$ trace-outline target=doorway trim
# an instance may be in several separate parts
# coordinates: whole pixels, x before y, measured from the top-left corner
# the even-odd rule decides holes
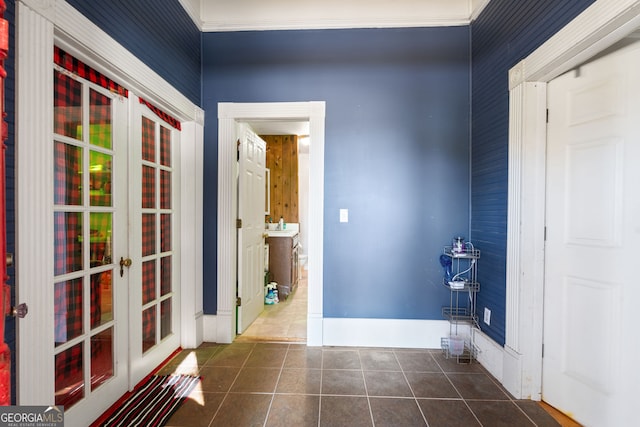
[[[324,212],[324,151],[325,101],[311,101],[309,102],[273,103],[218,103],[218,198],[217,221],[217,293],[216,342],[223,343],[232,343],[236,334],[236,257],[237,234],[235,226],[237,214],[236,149],[235,124],[239,122],[261,120],[286,121],[309,121],[310,148],[309,159],[309,240],[308,257],[309,261],[308,280],[307,346],[321,346],[323,341],[323,234]]]
[[[509,71],[510,104],[509,109],[509,168],[506,306],[506,339],[503,351],[488,343],[483,364],[494,366],[506,389],[517,398],[540,400],[542,389],[542,368],[544,268],[544,242],[546,199],[546,86],[549,81],[592,57],[633,32],[640,26],[640,0],[598,0],[526,58]]]

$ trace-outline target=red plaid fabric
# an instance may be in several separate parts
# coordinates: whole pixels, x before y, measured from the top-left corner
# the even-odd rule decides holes
[[[160,173],[160,209],[171,209],[171,171],[161,170]]]
[[[171,214],[160,214],[161,222],[161,252],[167,252],[171,250]]]
[[[142,234],[141,238],[142,244],[142,256],[152,255],[156,253],[156,218],[155,214],[142,214]]]
[[[94,390],[107,380],[112,377],[114,373],[113,352],[113,328],[109,328],[91,337],[91,389]]]
[[[142,305],[146,304],[152,301],[156,298],[156,260],[151,260],[142,263]]]
[[[164,166],[171,166],[171,132],[168,128],[162,127],[160,129],[160,164]]]
[[[170,115],[157,107],[151,103],[143,99],[144,98],[139,98],[141,104],[145,105],[151,110],[159,117],[167,123],[178,130],[181,130],[181,123]]]
[[[55,367],[56,371],[55,384],[55,404],[64,406],[66,410],[84,397],[84,380],[83,367],[84,361],[83,359],[82,342],[70,348],[63,351],[55,356]]]
[[[156,196],[155,175],[156,169],[150,166],[142,165],[142,208],[156,208]]]
[[[84,269],[83,268],[83,246],[79,238],[82,234],[82,214],[70,212],[54,212],[54,272],[55,276]]]
[[[128,90],[99,72],[88,66],[79,60],[75,58],[57,46],[54,49],[54,62],[61,67],[87,80],[113,92],[125,97],[128,97]]]
[[[172,288],[171,280],[172,268],[172,256],[166,256],[161,258],[161,281],[160,285],[161,291],[161,297],[171,292]]]
[[[142,312],[142,321],[143,325],[142,338],[142,347],[143,353],[149,350],[155,345],[156,341],[156,305],[150,307]]]
[[[141,137],[142,159],[151,162],[155,162],[155,122],[145,117],[142,117],[142,133]]]
[[[112,117],[111,98],[92,89],[89,90],[90,105],[90,123],[89,134],[90,144],[109,149],[112,147],[112,136],[111,127]]]
[[[161,339],[163,339],[172,333],[172,324],[171,320],[172,310],[172,300],[173,299],[169,298],[161,302],[161,325],[160,323],[161,329]]]
[[[64,343],[82,334],[83,330],[83,282],[82,278],[78,278],[54,284],[54,289],[55,341],[56,346]]]
[[[54,144],[54,203],[58,205],[82,205],[81,175],[80,173],[82,166],[81,160],[82,158],[82,148],[56,141]]]
[[[76,80],[57,71],[54,71],[54,132],[58,134],[81,140],[82,136],[82,84]]]

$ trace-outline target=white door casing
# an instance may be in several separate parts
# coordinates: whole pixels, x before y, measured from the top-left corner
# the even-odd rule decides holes
[[[509,133],[509,206],[507,267],[506,336],[504,351],[495,350],[490,346],[483,348],[483,357],[490,357],[498,368],[495,372],[509,391],[518,398],[540,399],[542,379],[542,329],[543,325],[545,201],[546,88],[546,83],[570,69],[584,62],[633,32],[640,26],[640,0],[599,0],[590,6],[570,23],[509,71],[510,104]]]
[[[277,103],[218,103],[218,186],[217,307],[215,342],[228,343],[234,341],[236,330],[235,302],[236,284],[236,259],[237,233],[235,228],[237,197],[235,165],[237,155],[236,142],[236,122],[249,122],[253,120],[296,121],[309,121],[310,144],[309,187],[309,248],[307,346],[322,346],[323,318],[322,312],[323,254],[324,169],[324,135],[325,103],[320,101],[307,102]]]
[[[585,425],[624,425],[632,420],[631,408],[623,399],[638,381],[638,376],[625,371],[624,366],[632,366],[639,350],[634,306],[640,298],[640,289],[633,281],[637,242],[633,232],[640,227],[640,194],[637,190],[640,174],[637,164],[640,160],[640,86],[636,75],[640,74],[640,41],[631,45],[582,65],[550,82],[548,86],[549,117],[547,143],[547,230],[545,276],[544,317],[543,399]]]
[[[237,334],[243,333],[260,314],[264,309],[264,263],[265,225],[264,216],[265,208],[266,142],[259,137],[245,122],[238,126],[239,145],[238,176],[238,217],[242,223],[238,231],[238,293],[241,303],[238,307]]]

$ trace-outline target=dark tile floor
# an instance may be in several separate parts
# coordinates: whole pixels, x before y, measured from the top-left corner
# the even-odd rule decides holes
[[[200,374],[202,378],[201,384],[166,424],[173,427],[224,426],[394,426],[559,426],[557,422],[534,401],[514,400],[479,363],[462,364],[446,359],[440,351],[431,350],[334,347],[314,348],[299,344],[256,343],[242,342],[226,345],[206,344],[195,350],[184,350],[161,369],[159,374],[178,373]]]

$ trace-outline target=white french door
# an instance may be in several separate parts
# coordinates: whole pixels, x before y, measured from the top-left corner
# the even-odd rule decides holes
[[[131,383],[135,385],[179,347],[179,295],[177,287],[178,268],[176,246],[178,240],[175,236],[177,224],[175,208],[177,201],[173,189],[177,187],[175,168],[178,163],[176,145],[179,139],[179,131],[169,125],[145,105],[141,104],[135,95],[130,95],[132,141],[129,147],[129,221],[131,225],[129,243],[131,264],[128,268],[130,296],[129,325],[130,332],[129,347],[131,374]]]
[[[81,425],[109,407],[115,396],[122,395],[128,387],[127,338],[128,280],[119,275],[115,259],[118,254],[128,252],[127,205],[127,100],[60,68],[53,70],[54,90],[53,138],[47,145],[53,153],[53,172],[51,189],[53,193],[52,221],[54,234],[49,243],[52,249],[53,271],[46,294],[53,295],[53,324],[33,326],[52,328],[54,343],[46,343],[45,348],[19,349],[23,352],[39,352],[50,361],[54,386],[49,402],[64,406],[67,425]]]

